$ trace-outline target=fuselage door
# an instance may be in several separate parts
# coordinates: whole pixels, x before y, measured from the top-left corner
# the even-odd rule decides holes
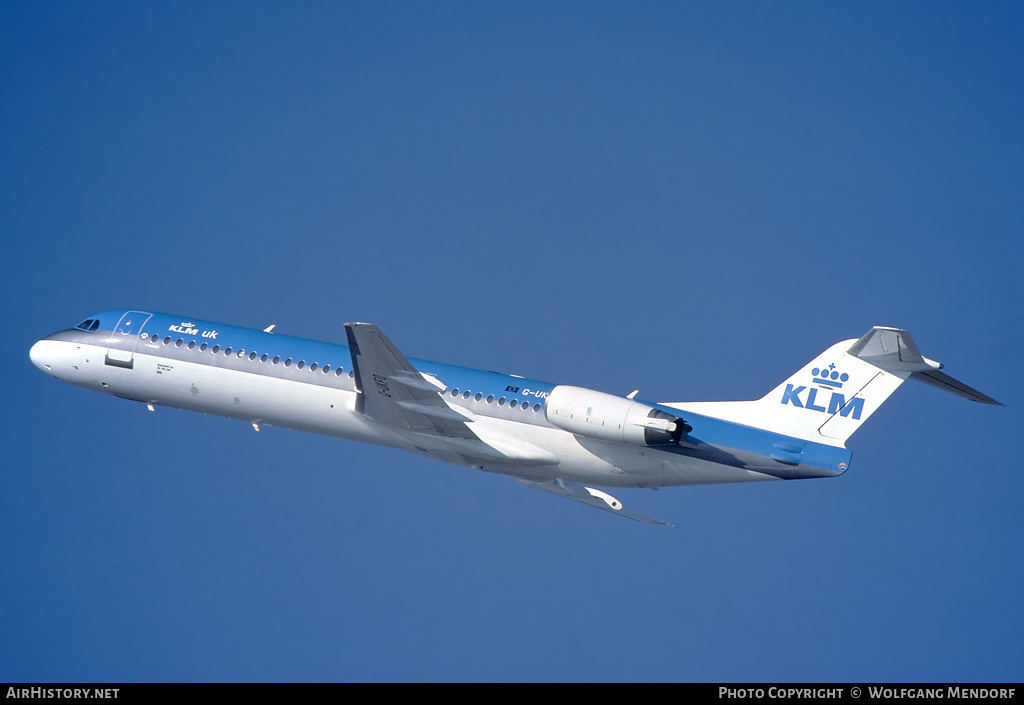
[[[128,311],[121,317],[108,342],[108,348],[105,360],[105,364],[129,369],[133,369],[133,357],[135,348],[142,330],[147,321],[152,317],[151,313],[136,311]]]

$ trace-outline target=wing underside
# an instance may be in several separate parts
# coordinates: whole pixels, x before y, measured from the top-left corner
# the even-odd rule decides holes
[[[363,323],[347,323],[345,327],[353,364],[356,387],[359,393],[357,409],[368,416],[395,429],[415,433],[454,438],[477,439],[466,423],[472,419],[469,412],[449,406],[438,392],[444,391],[444,384],[419,372],[375,325]]]

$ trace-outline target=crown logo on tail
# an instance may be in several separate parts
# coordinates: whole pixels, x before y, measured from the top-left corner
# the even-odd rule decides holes
[[[836,368],[835,364],[832,363],[825,367],[820,368],[816,367],[812,369],[813,382],[819,384],[826,385],[833,388],[842,388],[843,384],[850,379],[847,373],[840,373]]]

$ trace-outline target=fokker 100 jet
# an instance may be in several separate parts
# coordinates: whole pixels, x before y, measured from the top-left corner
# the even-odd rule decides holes
[[[145,403],[205,412],[245,420],[254,426],[273,425],[394,447],[445,461],[511,476],[521,483],[641,521],[664,523],[628,510],[602,487],[637,488],[837,476],[848,470],[851,454],[844,443],[908,377],[978,402],[999,403],[940,371],[941,365],[922,356],[906,330],[876,326],[860,338],[835,343],[759,400],[719,402],[651,402],[592,390],[406,357],[375,324],[346,323],[347,346],[275,334],[272,326],[262,331],[137,310],[106,311],[37,342],[29,351],[32,362],[48,374],[78,386]]]

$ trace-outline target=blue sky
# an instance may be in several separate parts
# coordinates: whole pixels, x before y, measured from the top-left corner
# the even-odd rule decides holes
[[[1019,3],[218,3],[7,3],[0,7],[0,204],[6,368],[0,499],[0,681],[390,680],[1021,681],[1020,451],[1021,327],[1024,10]],[[107,308],[156,310],[343,343],[346,320],[376,322],[407,355],[664,400],[757,399],[825,348],[879,324],[903,327],[953,375],[1008,404],[988,408],[909,382],[851,439],[852,469],[840,479],[619,492],[626,504],[678,525],[671,530],[630,522],[489,475],[369,446],[166,409],[150,414],[140,405],[80,390],[44,376],[27,359],[33,341]]]

